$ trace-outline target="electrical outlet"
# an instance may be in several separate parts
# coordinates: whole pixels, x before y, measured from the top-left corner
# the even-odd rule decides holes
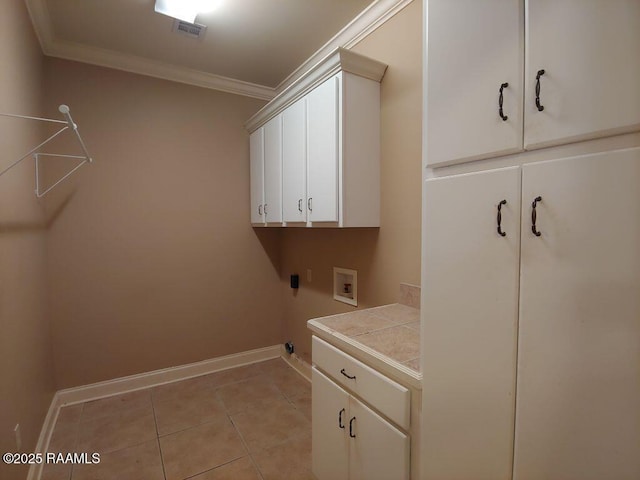
[[[17,424],[14,428],[14,432],[16,448],[16,451],[20,451],[22,446],[21,430],[20,425],[21,424]]]
[[[312,270],[308,268],[306,272],[307,282],[311,283],[312,281]]]

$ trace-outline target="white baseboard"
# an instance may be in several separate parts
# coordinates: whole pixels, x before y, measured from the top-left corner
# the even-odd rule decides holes
[[[294,353],[289,355],[286,350],[283,344],[280,348],[281,348],[281,357],[295,370],[306,379],[311,383],[311,365],[304,361],[304,360]]]
[[[216,372],[280,357],[282,347],[277,345],[262,348],[229,355],[189,364],[144,373],[62,390],[55,393],[44,422],[36,447],[36,452],[46,452],[61,407],[130,392]],[[28,472],[27,480],[38,480],[42,472],[42,465],[33,464]],[[296,366],[292,365],[296,370],[301,371]]]

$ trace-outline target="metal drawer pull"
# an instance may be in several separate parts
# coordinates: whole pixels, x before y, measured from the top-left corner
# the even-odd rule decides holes
[[[506,83],[502,83],[499,92],[499,115],[502,119],[503,121],[507,121],[508,117],[508,116],[504,115],[503,112],[503,89],[508,88],[509,84],[505,82]]]
[[[345,368],[341,369],[340,373],[346,377],[350,379],[356,380],[356,376],[350,376],[350,375],[346,373]]]
[[[345,427],[342,422],[342,414],[345,413],[345,409],[344,408],[340,410],[339,415],[339,428],[344,429]]]
[[[310,197],[307,202],[308,210],[311,211],[312,211],[312,198]]]
[[[298,208],[299,212],[303,213],[302,212],[302,199],[299,199],[298,202]]]
[[[540,77],[545,74],[545,71],[546,70],[542,69],[537,71],[536,79],[535,94],[536,92],[535,103],[538,110],[539,111],[543,111],[545,107],[540,104]]]
[[[262,205],[259,205],[258,208],[258,212],[259,216],[262,216]]]
[[[501,222],[502,218],[501,211],[502,206],[507,204],[507,200],[503,200],[498,204],[497,211],[497,231],[499,235],[503,237],[506,236],[506,233],[502,231],[501,226]]]
[[[532,204],[532,231],[537,237],[541,236],[541,232],[538,231],[536,227],[537,215],[536,209],[537,203],[542,201],[542,200],[541,196],[537,196],[534,200]]]
[[[267,215],[267,205],[269,204],[264,204],[264,206],[263,210],[265,215]]]
[[[350,421],[349,424],[349,436],[352,438],[356,438],[356,436],[357,435],[353,434],[353,423],[356,419],[355,415]]]

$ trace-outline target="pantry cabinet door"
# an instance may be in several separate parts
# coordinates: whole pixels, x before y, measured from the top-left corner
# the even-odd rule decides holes
[[[268,223],[282,223],[282,116],[279,115],[265,124],[264,129],[264,194],[265,202],[264,206],[265,220]]]
[[[640,151],[635,148],[523,166],[522,255],[514,480],[600,479],[634,480],[640,477],[640,313]],[[541,200],[536,203],[536,237],[532,228],[532,201],[539,196]]]
[[[535,148],[626,132],[640,129],[640,0],[528,0],[527,5],[527,38],[525,78],[525,123],[524,138],[525,148]],[[537,82],[539,86],[539,102],[543,110],[539,111],[535,101]],[[540,70],[545,71],[536,82]]]
[[[425,3],[427,10],[426,56],[427,66],[425,83],[426,93],[426,164],[432,167],[522,151],[522,113],[524,45],[524,8],[522,0],[430,0]],[[504,121],[499,112],[500,88],[505,83],[509,84],[502,89]]]
[[[338,222],[338,183],[339,153],[339,89],[342,76],[338,74],[329,79],[313,90],[307,95],[308,123],[308,218],[310,222]]]
[[[432,179],[426,182],[423,238],[422,359],[423,384],[422,429],[423,480],[511,480],[512,467],[517,335],[520,231],[520,167],[511,167],[497,170]],[[498,208],[500,208],[500,232],[498,228]]]
[[[307,149],[306,142],[307,122],[306,113],[306,99],[302,98],[285,110],[282,115],[283,119],[283,216],[285,222],[306,222],[307,215],[306,194],[306,155]]]
[[[312,472],[318,480],[349,480],[349,438],[348,434],[349,394],[313,366],[312,374]]]
[[[409,437],[396,428],[368,407],[353,397],[350,397],[349,420],[347,427],[350,439],[349,456],[349,480],[408,480],[410,472],[410,446]]]
[[[264,214],[263,210],[264,202],[264,131],[262,127],[250,134],[250,194],[251,224],[257,224],[264,223]]]

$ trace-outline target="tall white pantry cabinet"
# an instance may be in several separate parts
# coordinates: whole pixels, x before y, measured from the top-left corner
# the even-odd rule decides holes
[[[424,480],[631,480],[640,478],[640,132],[640,85],[640,0],[425,0],[425,92],[422,291],[422,352],[423,390],[421,472]]]

